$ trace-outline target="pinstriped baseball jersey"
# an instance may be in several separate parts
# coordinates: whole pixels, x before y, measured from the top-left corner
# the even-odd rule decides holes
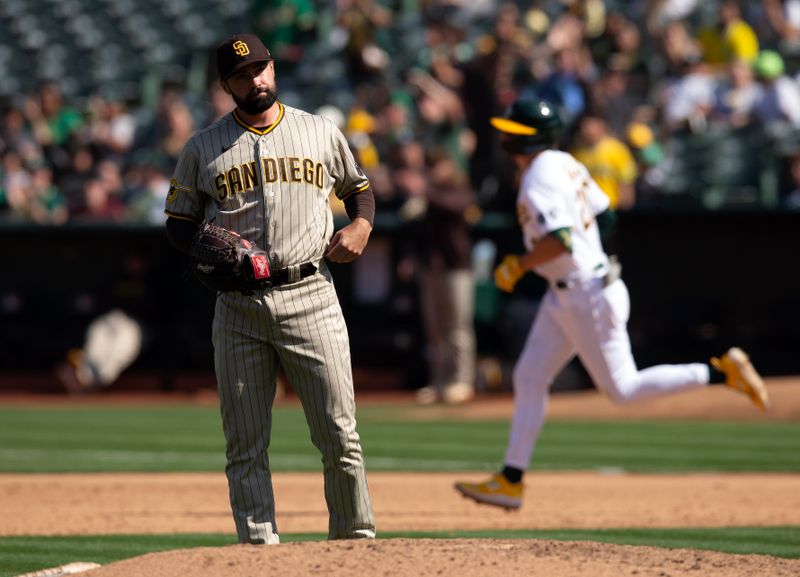
[[[303,262],[320,260],[333,232],[332,215],[328,205],[328,196],[332,189],[340,200],[369,188],[369,181],[357,164],[341,131],[330,120],[279,103],[280,113],[277,122],[263,130],[247,126],[234,111],[192,137],[178,160],[166,205],[166,213],[170,216],[198,221],[214,218],[220,226],[239,232],[246,239],[265,249],[269,255],[271,267],[276,269]]]
[[[273,124],[263,129],[247,126],[234,111],[195,135],[187,142],[176,167],[165,207],[168,216],[198,222],[209,218],[267,250],[272,271],[310,262],[317,266],[318,273],[248,295],[230,291],[218,294],[212,330],[215,366],[225,438],[230,501],[240,543],[279,543],[268,453],[270,441],[271,413],[279,368],[283,370],[301,401],[314,445],[322,455],[330,539],[375,537],[375,522],[367,483],[360,438],[356,431],[355,407],[347,327],[323,256],[334,230],[328,197],[332,190],[340,199],[369,189],[369,181],[357,165],[341,132],[329,120],[277,103],[279,115]]]

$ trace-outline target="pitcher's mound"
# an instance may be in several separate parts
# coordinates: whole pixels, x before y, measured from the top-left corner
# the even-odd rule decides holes
[[[788,560],[756,555],[736,555],[688,549],[672,550],[650,547],[628,546],[583,542],[536,540],[454,539],[418,539],[399,538],[356,541],[286,543],[270,547],[239,545],[217,548],[196,548],[149,554],[111,564],[88,572],[87,577],[247,577],[255,575],[274,575],[295,577],[337,575],[393,577],[457,576],[464,577],[520,575],[587,577],[683,577],[752,577],[757,574],[775,577],[795,577],[800,574],[800,560]]]

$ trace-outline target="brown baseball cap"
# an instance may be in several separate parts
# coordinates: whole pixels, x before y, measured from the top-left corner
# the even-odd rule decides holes
[[[269,51],[257,36],[249,33],[244,33],[231,36],[222,41],[217,47],[216,52],[217,66],[220,77],[223,81],[240,69],[254,62],[264,62],[273,60]]]

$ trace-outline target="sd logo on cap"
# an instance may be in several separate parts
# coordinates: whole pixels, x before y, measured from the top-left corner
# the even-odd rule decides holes
[[[240,69],[254,62],[265,62],[273,60],[269,51],[258,37],[252,34],[238,34],[221,41],[216,50],[217,67],[220,79],[225,80]]]

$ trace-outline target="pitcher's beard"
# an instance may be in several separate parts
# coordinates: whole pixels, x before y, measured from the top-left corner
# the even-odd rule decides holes
[[[269,88],[264,88],[260,90],[254,89],[251,91],[242,99],[232,94],[234,101],[239,108],[247,114],[255,116],[269,109],[277,101],[277,91]]]

